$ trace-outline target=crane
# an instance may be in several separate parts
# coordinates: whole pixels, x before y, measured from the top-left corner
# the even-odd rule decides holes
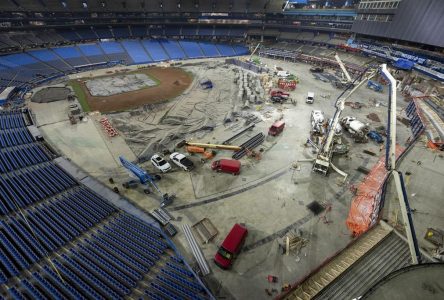
[[[132,163],[127,160],[122,156],[119,156],[119,159],[123,167],[127,169],[129,171],[135,176],[139,179],[140,183],[144,185],[151,184],[154,188],[161,196],[162,197],[161,206],[162,207],[166,206],[172,203],[174,197],[173,196],[169,196],[167,193],[163,194],[155,182],[155,178],[150,175],[149,173],[138,166]]]
[[[253,56],[260,46],[261,43],[258,43],[254,50],[252,52],[249,58],[249,61],[251,61]]]
[[[346,78],[346,80],[345,84],[347,84],[352,83],[352,79],[347,70],[345,66],[340,58],[336,52],[335,54],[335,58],[339,65],[342,71]]]
[[[335,134],[335,129],[338,125],[341,114],[344,109],[345,105],[345,101],[351,97],[356,91],[360,87],[368,80],[375,76],[377,74],[377,70],[369,72],[358,84],[354,86],[352,90],[344,97],[341,97],[346,93],[347,89],[339,96],[336,102],[336,111],[328,128],[327,137],[321,145],[316,158],[313,165],[313,170],[321,173],[327,175],[330,167],[345,177],[348,176],[347,175],[335,167],[331,162],[333,151],[333,145]]]
[[[177,144],[177,147],[190,146],[198,147],[203,148],[218,149],[222,150],[226,150],[237,151],[242,150],[242,147],[238,146],[226,145],[212,144],[202,143],[190,142],[183,140]]]
[[[386,78],[389,83],[390,88],[389,93],[388,118],[387,135],[385,166],[389,173],[394,179],[395,185],[403,219],[412,261],[413,264],[421,263],[421,257],[413,223],[410,206],[408,201],[406,189],[403,178],[402,173],[397,170],[396,149],[396,110],[397,106],[396,87],[396,81],[387,69],[387,65],[383,64],[380,70],[381,74]]]

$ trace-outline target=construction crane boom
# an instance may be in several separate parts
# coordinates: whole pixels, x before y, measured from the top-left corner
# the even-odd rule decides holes
[[[132,163],[127,160],[122,156],[119,156],[119,159],[123,167],[125,168],[138,178],[141,184],[145,185],[149,183],[153,186],[156,191],[160,194],[162,198],[161,205],[162,207],[172,203],[173,199],[173,197],[169,196],[167,193],[163,194],[155,182],[155,178],[150,175],[149,173],[138,166]]]
[[[336,52],[335,57],[335,58],[339,65],[342,71],[346,78],[348,83],[350,83],[352,82],[352,78],[351,77],[346,69],[346,68],[342,61]]]
[[[249,58],[249,60],[250,62],[252,58],[255,53],[258,49],[261,43],[258,43],[254,50],[252,52]]]
[[[373,77],[377,74],[377,70],[372,71],[366,76],[356,85],[353,88],[345,97],[340,96],[336,102],[336,111],[330,124],[327,133],[327,137],[319,149],[318,154],[314,162],[313,167],[313,171],[318,171],[327,176],[328,171],[331,166],[332,147],[335,134],[335,129],[338,125],[341,114],[344,109],[345,105],[345,101],[351,97],[364,83]]]
[[[183,141],[178,144],[178,147],[187,146],[192,146],[204,148],[218,149],[225,150],[237,151],[242,150],[242,147],[238,146],[226,145],[213,144],[199,143],[190,142],[186,141]]]
[[[383,76],[386,78],[390,85],[389,97],[388,118],[386,152],[386,160],[385,162],[386,168],[389,172],[389,176],[393,176],[403,219],[410,252],[413,265],[414,264],[421,263],[421,256],[416,236],[406,190],[402,174],[401,172],[397,170],[396,147],[396,111],[397,107],[396,86],[396,81],[387,69],[387,65],[383,64],[380,70]]]

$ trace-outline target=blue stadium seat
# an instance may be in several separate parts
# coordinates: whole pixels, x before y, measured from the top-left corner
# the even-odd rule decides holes
[[[193,26],[189,27],[191,26],[183,26],[182,29],[182,36],[196,36],[197,34],[197,27]]]
[[[102,63],[107,62],[110,60],[109,59],[99,47],[95,44],[79,44],[78,46],[83,55],[87,57],[88,60],[92,63]]]
[[[214,33],[213,28],[214,27],[200,27],[199,30],[198,35],[201,36],[213,36]]]
[[[237,56],[238,55],[245,55],[249,54],[249,49],[246,47],[245,46],[233,45],[232,47],[234,50]]]
[[[160,40],[160,43],[166,51],[171,59],[183,59],[187,58],[186,54],[183,51],[177,41],[167,40]]]
[[[132,35],[133,37],[137,37],[142,38],[147,36],[147,27],[145,26],[132,26],[131,29]]]
[[[99,42],[98,44],[104,52],[109,58],[110,60],[117,61],[124,61],[129,64],[133,63],[132,59],[130,58],[125,50],[119,42],[116,42],[110,41],[108,42]]]
[[[83,40],[95,40],[98,38],[95,32],[89,28],[84,28],[82,29],[77,29],[76,31],[77,35],[79,35],[82,41]]]
[[[114,37],[111,31],[107,28],[96,28],[94,29],[97,35],[100,39],[107,39],[114,38]]]
[[[114,34],[115,38],[128,38],[130,37],[130,33],[128,27],[113,27],[112,30]]]
[[[83,56],[77,48],[72,46],[67,46],[69,47],[52,48],[53,51],[57,54],[65,61],[69,64],[74,67],[79,66],[86,65],[89,63],[88,62]]]
[[[236,55],[233,48],[229,45],[223,44],[217,44],[216,47],[218,48],[219,52],[222,56],[232,56]]]
[[[205,57],[205,56],[202,51],[202,50],[199,45],[199,43],[190,41],[179,41],[179,43],[182,48],[188,57],[189,58],[200,58]]]
[[[199,42],[199,44],[202,50],[206,57],[217,57],[221,56],[218,50],[214,44],[206,42]]]
[[[60,71],[68,71],[72,70],[72,66],[71,66],[61,59],[54,53],[50,50],[32,50],[28,51],[28,55],[29,54],[37,59],[54,68]]]
[[[154,60],[152,60],[144,49],[139,40],[126,40],[121,42],[121,43],[124,47],[131,58],[135,64],[146,63],[152,62]]]
[[[165,29],[165,35],[168,36],[180,36],[181,34],[181,28],[178,26],[166,26]]]
[[[170,58],[161,45],[157,40],[143,40],[142,43],[144,47],[151,57],[152,57],[153,61],[162,61],[170,59]]]

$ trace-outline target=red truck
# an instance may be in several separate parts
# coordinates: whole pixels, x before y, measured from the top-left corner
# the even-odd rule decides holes
[[[290,95],[290,94],[282,90],[278,89],[275,89],[270,91],[270,100],[274,103],[282,103],[288,100]]]
[[[231,159],[221,159],[212,162],[211,167],[214,171],[221,172],[230,173],[234,175],[238,175],[240,172],[241,165],[240,161]]]
[[[277,121],[269,128],[268,135],[275,136],[279,135],[283,130],[285,127],[285,122],[283,121]]]
[[[223,269],[229,269],[231,266],[235,257],[238,255],[246,238],[248,234],[248,230],[244,227],[236,223],[232,228],[229,233],[224,240],[214,258],[214,263]]]

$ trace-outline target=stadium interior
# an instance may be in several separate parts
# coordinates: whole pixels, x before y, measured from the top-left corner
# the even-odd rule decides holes
[[[444,154],[444,0],[0,0],[0,299],[444,299]]]

